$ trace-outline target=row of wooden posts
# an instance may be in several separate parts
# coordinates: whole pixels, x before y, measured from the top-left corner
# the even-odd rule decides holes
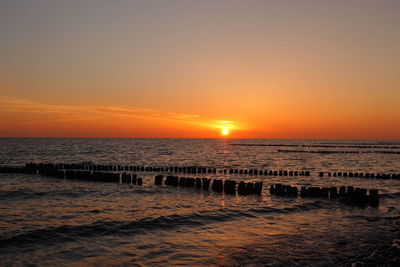
[[[161,167],[139,166],[107,165],[81,164],[64,164],[42,163],[26,163],[25,167],[20,167],[0,166],[0,173],[35,173],[40,169],[76,170],[81,170],[101,172],[114,172],[119,171],[142,172],[177,173],[200,174],[209,173],[214,174],[219,173],[240,174],[258,176],[256,175],[265,176],[309,176],[311,175],[310,171],[292,171],[282,170],[278,171],[250,169],[221,169],[217,171],[216,168],[184,167]],[[339,177],[384,179],[400,179],[400,174],[391,173],[374,173],[352,172],[319,172],[319,177]]]
[[[66,164],[60,163],[56,164],[52,163],[26,163],[26,169],[36,169],[45,167],[47,168],[66,169],[79,170],[102,171],[121,171],[144,172],[161,172],[178,173],[201,174],[214,174],[218,173],[231,174],[259,175],[280,176],[310,176],[311,172],[308,170],[295,171],[279,170],[280,171],[274,170],[247,169],[227,168],[220,169],[214,168],[199,167],[189,166],[174,166],[164,167],[142,166],[114,165],[106,165],[84,164]]]
[[[277,171],[271,170],[249,169],[237,169],[235,168],[223,169],[196,167],[180,167],[176,166],[164,167],[138,166],[116,165],[106,165],[84,164],[75,164],[31,163],[27,163],[25,168],[30,169],[37,169],[45,167],[48,168],[97,171],[120,171],[143,172],[157,172],[178,173],[201,174],[211,174],[222,173],[251,175],[258,176],[256,175],[273,176],[311,176],[311,171],[295,171],[281,170]],[[350,172],[329,172],[319,172],[319,176],[322,177],[326,176],[329,177],[346,177],[386,179],[400,179],[400,174],[390,173],[376,173]]]
[[[181,177],[171,175],[165,176],[160,174],[155,176],[154,181],[155,185],[160,185],[186,187],[207,190],[211,189],[218,192],[224,192],[228,194],[250,195],[251,194],[262,195],[263,182],[246,182],[242,181],[238,183],[234,180],[227,180],[203,178]],[[75,169],[66,169],[58,168],[53,164],[36,165],[28,164],[25,168],[17,169],[32,174],[40,174],[45,176],[75,180],[124,183],[129,184],[142,185],[143,181],[136,173],[107,172]],[[370,189],[367,195],[367,189],[360,188],[356,188],[352,186],[341,186],[339,190],[335,187],[307,187],[303,186],[300,191],[300,197],[329,198],[336,198],[347,203],[368,204],[375,206],[379,204],[379,193],[377,189]],[[297,197],[299,194],[297,187],[283,184],[270,185],[270,194],[280,196]],[[15,172],[16,168],[12,168],[8,171]]]
[[[262,195],[263,182],[247,182],[241,181],[236,188],[236,181],[232,180],[227,180],[203,178],[182,177],[174,176],[166,176],[164,184],[166,185],[184,187],[194,187],[198,189],[209,190],[210,187],[213,191],[222,192],[235,195],[236,191],[240,195],[248,195],[253,194]],[[61,170],[50,166],[44,167],[37,169],[30,168],[32,174],[38,174],[51,177],[62,178],[73,180],[93,181],[102,182],[113,182],[120,183],[118,182],[137,185],[142,185],[143,181],[142,178],[138,177],[136,173],[103,172],[83,170]],[[157,175],[155,178],[155,185],[162,185],[164,180],[164,175]]]
[[[166,176],[164,182],[164,175],[156,175],[155,178],[155,185],[162,185],[163,183],[170,186],[193,187],[198,189],[209,190],[210,186],[213,191],[223,192],[234,195],[237,193],[240,195],[248,195],[253,194],[260,195],[262,194],[263,182],[246,182],[242,181],[237,184],[235,180],[223,180],[219,179],[199,178],[184,177],[172,176]]]
[[[319,172],[319,176],[324,178],[325,174],[327,177],[348,177],[353,178],[351,177],[362,178],[367,178],[386,179],[400,179],[400,174],[384,174],[380,173],[374,174],[374,173],[350,172]]]
[[[108,182],[119,183],[119,182],[132,184],[137,185],[142,185],[143,181],[142,178],[138,177],[136,173],[128,173],[106,172],[89,171],[81,170],[63,170],[48,168],[41,168],[36,171],[31,173],[37,174],[35,173],[45,176],[59,178],[64,178],[72,180],[94,181],[99,182]]]
[[[342,145],[334,144],[318,144],[314,145],[308,144],[310,145],[304,144],[229,144],[232,146],[257,146],[278,147],[302,147],[323,148],[364,148],[369,149],[373,148],[384,149],[400,149],[400,146],[394,145],[389,145],[391,146],[385,145],[366,145],[368,144],[360,145],[354,145],[347,144],[349,145],[341,144]]]
[[[368,191],[367,189],[350,186],[340,186],[338,191],[337,187],[307,187],[305,186],[301,187],[300,193],[299,192],[296,186],[287,185],[278,183],[270,186],[270,194],[272,195],[292,197],[296,197],[300,194],[300,197],[323,198],[339,199],[340,200],[347,203],[361,204],[362,205],[369,204],[373,206],[379,205],[379,191],[376,189],[371,189]]]
[[[321,154],[372,154],[400,154],[400,151],[385,151],[379,150],[381,151],[373,150],[360,151],[358,150],[294,150],[278,149],[278,152],[283,153],[302,153]]]
[[[338,191],[337,187],[307,187],[303,186],[299,192],[297,186],[285,185],[280,183],[271,186],[269,191],[271,195],[294,197],[302,197],[338,199],[347,203],[363,204],[361,205],[369,204],[373,206],[379,205],[379,193],[377,189],[370,189],[367,195],[367,189],[361,188],[356,188],[352,186],[341,186]],[[161,185],[185,187],[207,190],[211,189],[214,191],[235,195],[248,195],[252,194],[261,195],[263,187],[263,182],[246,182],[242,181],[237,184],[235,180],[227,180],[203,178],[181,177],[169,175],[170,176],[156,175],[153,182],[157,185]],[[138,177],[136,173],[99,172],[76,170],[61,170],[53,168],[42,168],[37,170],[37,173],[46,176],[76,180],[124,183],[138,185],[142,185],[142,178]]]

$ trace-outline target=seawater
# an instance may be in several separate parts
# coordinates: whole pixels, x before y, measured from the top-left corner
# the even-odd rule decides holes
[[[54,266],[77,265],[169,266],[174,265],[242,266],[287,265],[340,265],[364,259],[380,244],[391,243],[399,234],[399,218],[400,180],[388,180],[318,176],[319,171],[333,171],[384,173],[400,173],[400,155],[379,153],[339,154],[283,153],[278,149],[293,149],[289,146],[306,146],[294,148],[308,150],[399,151],[400,141],[336,140],[160,139],[83,139],[43,138],[0,138],[0,165],[20,166],[28,162],[54,162],[162,166],[194,166],[214,168],[235,168],[285,170],[311,170],[311,177],[279,177],[226,174],[179,175],[185,176],[257,181],[265,182],[262,196],[232,196],[210,191],[154,185],[154,173],[139,173],[144,180],[143,186],[76,181],[23,174],[0,174],[0,259],[2,265],[50,265]],[[379,207],[361,207],[346,205],[336,200],[293,198],[270,196],[267,189],[270,184],[279,182],[294,185],[337,186],[346,185],[379,189],[382,195]],[[252,144],[269,146],[243,146],[239,144]]]

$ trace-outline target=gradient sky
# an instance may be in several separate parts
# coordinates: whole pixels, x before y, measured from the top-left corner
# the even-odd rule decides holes
[[[174,0],[113,1],[1,0],[0,8],[0,136],[117,137],[189,137],[198,138],[219,137],[221,128],[231,128],[231,138],[331,138],[400,139],[400,1],[368,0],[262,1]]]

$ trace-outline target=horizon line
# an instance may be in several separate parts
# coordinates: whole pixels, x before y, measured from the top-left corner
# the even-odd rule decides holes
[[[200,139],[233,140],[354,140],[377,141],[396,141],[400,142],[400,139],[368,139],[362,138],[358,139],[346,138],[240,138],[218,137],[213,138],[195,137],[65,137],[59,136],[55,137],[37,136],[0,136],[0,138],[5,138],[9,139],[12,138],[29,139],[27,138],[36,139],[47,139],[51,138],[56,139]]]

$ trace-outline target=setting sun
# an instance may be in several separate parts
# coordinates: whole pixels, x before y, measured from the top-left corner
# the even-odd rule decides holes
[[[225,129],[227,128],[223,129],[222,128],[221,133],[224,137],[225,136],[229,135],[229,129]]]

